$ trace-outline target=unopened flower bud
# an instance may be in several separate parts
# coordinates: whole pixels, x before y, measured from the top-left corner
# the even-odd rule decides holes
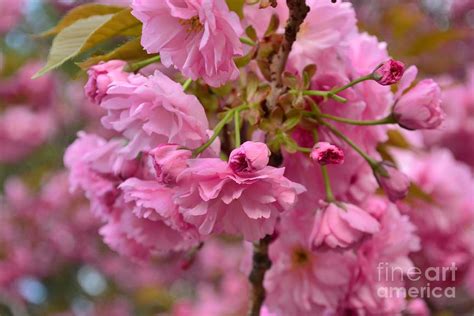
[[[390,201],[395,202],[398,200],[405,198],[408,193],[410,182],[407,176],[403,173],[398,170],[391,164],[387,162],[382,162],[374,169],[374,173],[377,180],[380,186],[384,191],[387,195]]]
[[[266,167],[269,161],[270,152],[266,144],[264,143],[247,141],[238,148],[234,149],[231,153],[229,159],[229,165],[231,169],[235,172],[248,172],[260,170]]]
[[[123,69],[126,64],[126,62],[118,60],[111,60],[113,61],[103,62],[92,67],[87,71],[89,78],[84,88],[86,94],[92,103],[99,104],[103,98],[106,94],[110,84],[116,81],[122,81],[127,79],[128,73],[124,72]]]
[[[311,159],[316,162],[322,165],[333,164],[342,164],[344,161],[344,153],[342,149],[338,147],[327,142],[319,142],[315,144],[310,155]]]
[[[402,62],[391,59],[382,64],[374,70],[373,75],[375,81],[382,85],[391,85],[398,82],[402,78],[404,71],[404,65]]]

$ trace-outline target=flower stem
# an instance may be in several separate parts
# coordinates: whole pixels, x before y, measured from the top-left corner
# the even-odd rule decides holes
[[[257,43],[250,39],[251,38],[245,37],[240,37],[240,42],[247,45],[252,46],[256,46],[257,44]]]
[[[321,166],[321,170],[324,183],[325,190],[326,192],[326,196],[327,202],[332,202],[336,201],[333,193],[332,190],[330,182],[330,178],[326,166]]]
[[[344,98],[339,96],[331,91],[310,90],[305,90],[301,92],[303,93],[301,94],[308,96],[319,96],[327,98],[331,98],[341,103],[346,103],[347,101],[348,100]],[[292,89],[291,93],[296,93],[299,91],[293,90]]]
[[[241,144],[241,140],[240,121],[240,111],[235,111],[234,114],[234,119],[235,131],[234,129],[235,137],[235,144],[234,144],[236,148],[240,146]]]
[[[151,64],[158,62],[160,62],[161,58],[160,55],[156,55],[147,59],[134,63],[128,65],[125,69],[125,71],[131,72],[135,72]]]
[[[320,113],[322,114],[317,114],[317,116],[335,121],[349,124],[354,125],[368,126],[375,125],[381,125],[386,124],[397,123],[392,115],[390,115],[384,118],[376,120],[364,120],[360,121],[358,120],[354,120],[347,118],[335,116],[328,114]]]
[[[329,94],[336,94],[353,86],[361,82],[369,80],[373,80],[373,75],[371,74],[364,76],[356,79],[345,85],[341,87],[333,89],[330,92],[329,90]]]
[[[369,165],[373,168],[377,165],[377,161],[371,157],[362,149],[349,138],[341,132],[341,131],[331,124],[319,118],[315,119],[317,120],[311,120],[313,121],[328,128],[332,133],[345,142],[350,146],[360,155],[366,160]]]
[[[219,123],[215,126],[213,134],[209,140],[205,143],[193,151],[193,156],[195,157],[197,156],[209,147],[219,135],[222,130],[227,123],[231,120],[233,116],[236,111],[238,112],[247,108],[249,106],[245,104],[229,110],[228,110],[222,120],[218,122]]]
[[[191,84],[193,80],[190,78],[189,78],[183,83],[182,88],[183,86],[183,91],[186,91],[189,87]]]

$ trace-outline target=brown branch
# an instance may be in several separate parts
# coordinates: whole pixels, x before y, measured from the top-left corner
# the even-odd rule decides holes
[[[260,316],[261,308],[265,299],[266,293],[263,283],[266,272],[270,269],[271,265],[271,261],[268,255],[268,250],[269,246],[273,239],[274,238],[268,235],[262,239],[254,244],[252,266],[252,270],[249,276],[249,280],[252,286],[250,300],[250,305],[248,313],[248,316]]]
[[[310,8],[306,5],[305,0],[287,0],[287,5],[289,9],[289,18],[286,24],[284,38],[282,44],[278,52],[274,57],[270,66],[271,76],[271,86],[272,90],[267,100],[270,109],[271,108],[275,107],[279,96],[280,96],[283,91],[281,83],[282,83],[282,74],[284,70],[294,42],[296,41],[297,34],[299,31],[300,27],[310,10]]]

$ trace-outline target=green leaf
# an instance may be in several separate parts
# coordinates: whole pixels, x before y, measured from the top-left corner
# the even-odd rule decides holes
[[[85,52],[99,44],[111,39],[119,35],[128,35],[130,31],[135,29],[140,26],[140,22],[136,18],[132,16],[128,8],[112,15],[93,16],[88,18],[79,20],[73,24],[67,27],[60,32],[53,41],[47,64],[33,76],[33,79],[41,76],[51,70],[60,66],[65,62],[75,57],[79,54]]]
[[[257,42],[258,38],[256,31],[254,27],[250,25],[245,30],[246,35],[252,40]]]
[[[123,7],[103,5],[99,4],[85,4],[74,8],[67,13],[60,21],[56,26],[49,30],[41,34],[41,36],[46,36],[55,35],[67,27],[73,24],[77,21],[83,19],[93,16],[107,15],[116,13],[124,9]]]
[[[102,61],[108,61],[118,59],[126,61],[130,61],[145,58],[149,56],[145,50],[142,47],[140,43],[140,39],[137,38],[127,42],[110,52],[102,55],[94,56],[84,61],[76,64],[84,70],[85,70],[98,63]]]
[[[387,145],[399,148],[406,149],[410,149],[411,145],[401,133],[397,130],[389,130],[387,133],[388,139],[386,143]]]
[[[239,16],[241,19],[243,16],[243,8],[245,0],[226,0],[226,2],[230,10],[236,12]],[[162,1],[164,0],[160,0],[158,1]]]
[[[271,35],[275,33],[278,29],[280,23],[279,18],[277,14],[273,14],[270,21],[268,26],[264,34],[264,37],[266,37]]]

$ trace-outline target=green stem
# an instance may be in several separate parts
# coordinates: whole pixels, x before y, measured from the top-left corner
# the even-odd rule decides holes
[[[183,91],[186,91],[189,87],[191,84],[193,80],[190,78],[189,78],[183,83],[182,87],[183,85]]]
[[[197,156],[209,147],[219,135],[222,130],[226,124],[230,121],[236,111],[240,111],[245,109],[249,106],[244,104],[235,108],[228,110],[222,120],[218,122],[219,123],[215,126],[213,134],[209,140],[205,143],[193,151],[193,156],[195,157]]]
[[[324,183],[325,190],[326,192],[327,202],[335,202],[336,200],[332,191],[331,185],[330,182],[330,178],[328,174],[327,167],[325,166],[321,166],[321,170]]]
[[[364,126],[379,125],[396,123],[396,122],[392,115],[390,115],[384,118],[376,120],[365,120],[361,121],[357,120],[354,120],[347,118],[335,116],[328,114],[320,113],[322,114],[317,114],[317,116],[335,121],[349,124],[354,125],[360,125]]]
[[[131,72],[135,72],[151,64],[158,62],[160,62],[161,58],[160,55],[157,55],[152,57],[135,63],[129,64],[128,65],[125,69],[126,71]]]
[[[312,148],[303,147],[299,146],[296,146],[295,149],[300,152],[306,153],[310,153],[312,152]]]
[[[360,155],[364,158],[367,162],[373,168],[377,165],[377,161],[371,157],[363,150],[349,138],[345,135],[333,125],[319,118],[313,121],[328,128],[330,131],[349,145]]]
[[[345,85],[341,87],[333,89],[330,92],[329,90],[329,94],[336,94],[353,86],[361,82],[369,80],[373,80],[373,75],[371,74],[364,76],[356,79]]]
[[[234,129],[235,135],[235,144],[234,144],[236,148],[240,146],[241,145],[241,141],[240,122],[240,111],[235,111],[234,114],[234,119],[235,131]]]
[[[308,96],[319,96],[327,98],[331,98],[341,103],[346,103],[347,101],[348,100],[344,98],[339,96],[331,91],[310,90],[305,90],[301,92],[303,93],[301,94]],[[295,93],[296,90],[293,90],[290,92]]]
[[[240,37],[240,42],[247,45],[252,46],[256,46],[257,44],[257,43],[250,39],[251,38],[245,37]]]

